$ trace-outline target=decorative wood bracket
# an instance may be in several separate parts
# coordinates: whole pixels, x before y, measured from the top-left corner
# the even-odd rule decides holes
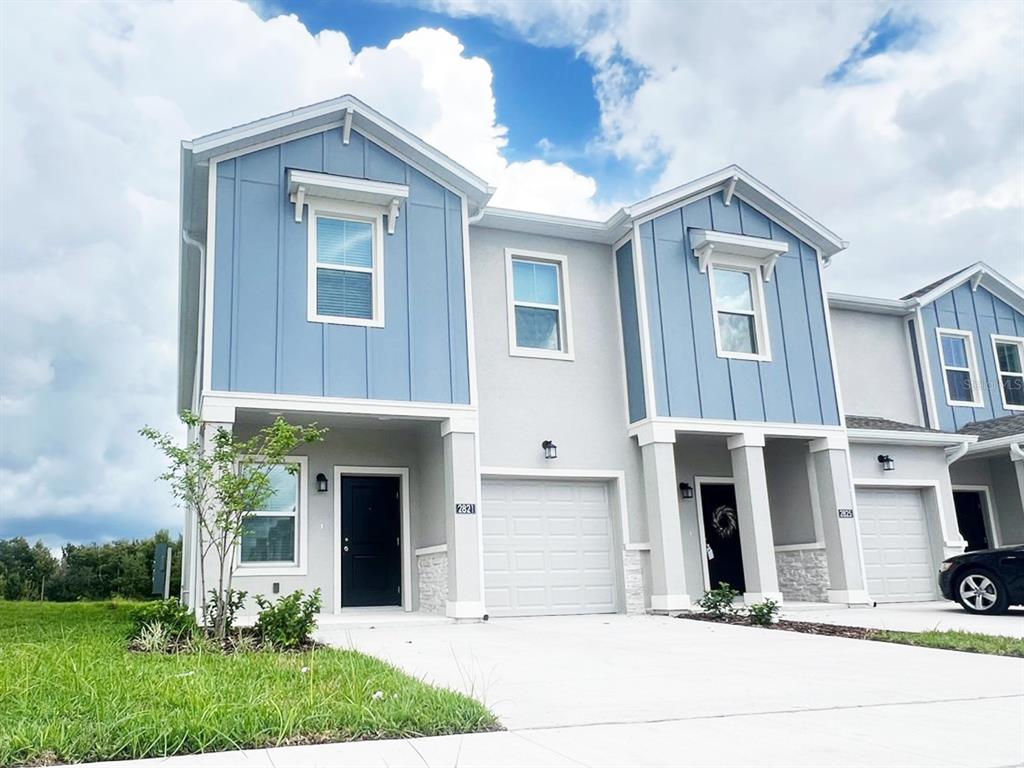
[[[345,110],[345,115],[343,125],[343,145],[349,145],[351,133],[353,115],[353,111],[350,107]]]
[[[723,202],[725,206],[729,207],[738,181],[738,176],[733,176],[728,182],[723,192]]]
[[[777,262],[781,254],[780,252],[775,252],[767,257],[762,264],[762,271],[764,282],[770,282]]]
[[[976,292],[979,285],[985,274],[984,270],[979,270],[971,279],[971,288],[972,292]]]
[[[388,219],[387,230],[389,235],[393,235],[394,233],[400,209],[400,201],[397,197],[391,200],[388,211]]]
[[[292,195],[292,201],[295,205],[295,222],[301,223],[303,214],[303,209],[305,202],[305,197],[306,191],[305,187],[300,185]]]
[[[698,258],[699,271],[702,273],[706,272],[708,263],[714,250],[714,244],[710,242],[705,242],[695,250],[695,254]]]

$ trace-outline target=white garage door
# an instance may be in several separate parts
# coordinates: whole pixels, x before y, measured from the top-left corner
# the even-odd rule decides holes
[[[482,511],[486,609],[491,616],[518,616],[614,612],[616,608],[609,487],[607,483],[541,480],[484,480]]]
[[[932,600],[937,598],[936,573],[932,560],[924,504],[919,490],[902,489],[858,488],[857,493],[861,535],[866,572],[867,587],[870,597],[879,602],[898,602]]]

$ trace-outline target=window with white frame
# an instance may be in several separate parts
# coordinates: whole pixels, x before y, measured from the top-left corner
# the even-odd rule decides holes
[[[561,255],[506,251],[508,289],[510,354],[555,359],[571,359],[572,350],[566,258]]]
[[[295,566],[299,564],[300,521],[303,475],[303,464],[299,462],[288,462],[292,465],[278,465],[270,468],[268,475],[271,494],[260,510],[251,510],[244,519],[239,549],[239,558],[241,565],[276,566]]]
[[[767,338],[767,321],[760,269],[714,264],[709,268],[714,316],[714,326],[718,355],[724,357],[764,360],[770,359],[770,350]]]
[[[309,229],[309,321],[378,327],[383,325],[383,214],[373,207],[333,202],[329,204],[310,204]]]
[[[977,385],[979,380],[977,360],[973,340],[973,335],[968,331],[938,328],[937,332],[942,372],[948,405],[978,407],[983,406],[982,387]]]
[[[999,385],[1004,408],[1011,410],[1024,410],[1024,338],[1008,336],[994,336],[992,338],[999,379]]]

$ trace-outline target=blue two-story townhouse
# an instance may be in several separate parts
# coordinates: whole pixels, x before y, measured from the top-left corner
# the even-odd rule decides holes
[[[834,294],[829,296],[847,415],[848,434],[862,467],[855,478],[869,591],[874,599],[926,600],[937,597],[934,575],[940,559],[958,552],[1024,542],[1024,349],[1024,290],[984,263],[978,262],[896,300]]]
[[[846,245],[838,236],[735,165],[631,206],[600,222],[493,208],[487,183],[358,100],[348,95],[183,143],[179,406],[201,414],[200,440],[219,427],[245,436],[279,416],[329,427],[328,440],[291,456],[299,473],[281,472],[269,509],[253,510],[237,554],[236,583],[251,594],[321,588],[327,613],[368,606],[444,614],[452,618],[687,609],[709,587],[726,580],[748,597],[857,603],[909,597],[872,580],[873,495],[890,478],[868,445],[846,427],[842,380],[822,270]],[[931,502],[953,521],[946,448],[970,450],[981,442],[937,421],[920,424],[929,471],[947,473]],[[193,519],[185,524],[184,600],[196,605],[200,570]],[[959,535],[950,533],[937,546],[957,550]]]

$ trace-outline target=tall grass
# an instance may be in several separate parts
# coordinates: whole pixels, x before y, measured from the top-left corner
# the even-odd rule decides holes
[[[140,758],[288,744],[460,733],[497,728],[496,718],[481,704],[461,694],[433,688],[372,657],[348,650],[319,649],[299,654],[283,654],[267,651],[230,655],[203,653],[172,655],[137,654],[126,650],[127,605],[115,603],[61,604],[0,602],[0,765]]]

